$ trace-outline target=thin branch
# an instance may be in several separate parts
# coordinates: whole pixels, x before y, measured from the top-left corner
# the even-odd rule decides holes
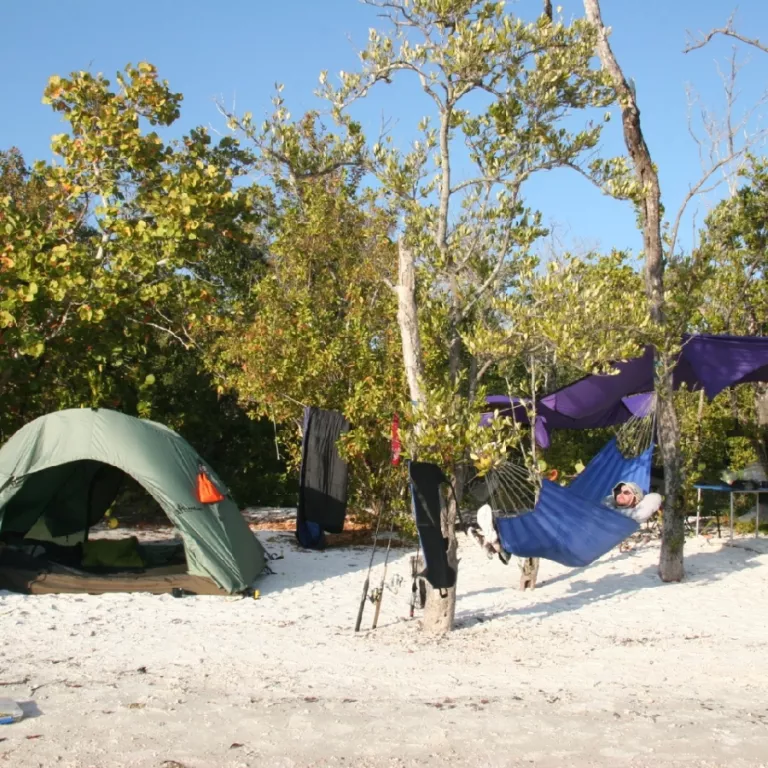
[[[183,347],[187,348],[191,345],[195,346],[194,341],[187,335],[188,340],[184,339],[171,329],[149,321],[140,320],[133,317],[127,317],[128,320],[138,325],[148,326],[167,334],[176,339]]]
[[[391,280],[383,275],[381,279],[385,286],[391,290],[397,295],[397,285],[393,284]]]
[[[680,224],[682,218],[688,205],[693,198],[704,191],[710,191],[718,186],[721,182],[707,189],[702,189],[707,181],[715,172],[728,163],[747,152],[745,147],[744,149],[737,151],[734,155],[725,157],[713,165],[699,180],[694,186],[690,188],[677,213],[671,232],[668,253],[673,256]]]
[[[314,171],[310,171],[296,172],[291,163],[290,159],[286,156],[268,147],[263,147],[262,151],[273,159],[285,165],[294,179],[298,181],[303,181],[323,177],[332,174],[341,169],[347,167],[362,168],[365,164],[359,160],[337,161],[328,164]]]
[[[494,177],[478,177],[465,180],[450,188],[449,194],[455,194],[469,187],[491,184],[503,183],[504,179],[500,176],[496,176]]]
[[[405,19],[409,26],[415,27],[419,27],[418,23],[408,12],[406,8],[401,4],[384,0],[364,0],[364,3],[374,7],[391,9],[396,11]],[[388,18],[392,19],[393,18],[392,14],[387,14]]]
[[[701,48],[708,44],[712,39],[718,35],[732,38],[764,52],[768,53],[768,46],[756,38],[749,38],[739,33],[733,25],[735,12],[728,20],[725,26],[713,29],[710,32],[696,40],[689,34],[691,41],[684,49],[684,53],[688,53]]]
[[[480,287],[476,291],[474,296],[463,309],[460,315],[462,321],[468,317],[470,311],[496,280],[507,258],[511,235],[512,228],[510,227],[506,230],[504,241],[499,250],[499,256],[490,274]]]
[[[465,256],[457,262],[456,268],[457,274],[469,264],[476,252],[484,233],[482,228],[478,226],[474,237],[466,252]],[[477,216],[477,221],[485,221],[488,206],[493,188],[492,183],[487,183]]]
[[[477,382],[480,382],[487,371],[497,362],[497,358],[490,358],[478,369],[477,376]]]
[[[415,73],[419,78],[423,90],[433,99],[439,110],[445,109],[443,103],[438,95],[429,85],[429,78],[420,68],[409,62],[401,60],[396,60],[384,67],[367,73],[366,83],[350,94],[349,98],[337,106],[342,110],[347,109],[352,103],[366,97],[371,88],[379,82],[383,81],[389,84],[391,80],[391,74],[395,71],[410,71]]]

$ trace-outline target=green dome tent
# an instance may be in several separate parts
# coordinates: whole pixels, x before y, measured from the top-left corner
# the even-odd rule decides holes
[[[248,527],[223,483],[183,438],[165,426],[106,409],[70,409],[43,416],[22,427],[0,450],[0,538],[27,536],[31,528],[43,522],[53,538],[84,533],[104,516],[117,494],[124,475],[130,476],[155,498],[183,538],[188,575],[210,581],[226,592],[237,592],[248,588],[266,564],[263,548]],[[201,471],[203,482],[212,481],[216,503],[201,503],[197,490]],[[134,589],[143,589],[138,577]],[[148,591],[170,591],[155,588]]]

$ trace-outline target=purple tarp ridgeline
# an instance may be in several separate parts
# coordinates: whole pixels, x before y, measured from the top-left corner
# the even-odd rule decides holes
[[[536,440],[543,447],[549,446],[549,432],[555,429],[580,429],[610,426],[625,422],[632,416],[641,416],[648,412],[652,401],[654,362],[653,348],[647,348],[641,357],[616,364],[617,374],[589,375],[538,400],[535,430]],[[692,390],[703,388],[710,399],[727,387],[746,382],[768,381],[768,337],[752,337],[697,335],[684,337],[683,348],[674,373],[675,388],[685,385]],[[507,415],[511,414],[512,402],[505,396],[487,397],[487,403]],[[514,416],[521,423],[528,424],[528,417],[523,402],[514,399]],[[483,419],[486,424],[493,414],[483,414]]]
[[[612,426],[624,423],[633,416],[640,417],[649,414],[653,401],[654,393],[642,393],[621,398],[604,410],[577,418],[571,417],[550,409],[539,401],[536,405],[536,416],[534,432],[537,443],[544,449],[550,446],[550,432],[557,429],[585,429]],[[528,413],[524,401],[514,397],[514,409],[508,396],[488,396],[485,402],[505,416],[513,416],[520,424],[529,425]],[[494,417],[494,411],[482,415],[481,423],[486,426]]]

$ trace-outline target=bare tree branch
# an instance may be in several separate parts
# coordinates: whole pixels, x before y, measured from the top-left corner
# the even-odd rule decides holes
[[[674,255],[675,247],[681,220],[691,200],[702,192],[711,191],[721,184],[722,180],[716,184],[710,187],[705,189],[704,186],[710,177],[718,170],[728,163],[745,153],[747,149],[742,149],[731,155],[724,158],[717,162],[690,188],[677,212],[671,231],[668,250],[670,256]]]
[[[169,328],[149,321],[140,320],[133,317],[127,317],[128,320],[136,324],[154,328],[176,339],[185,349],[196,345],[193,339],[185,332],[186,340]]]
[[[764,52],[768,53],[768,46],[756,38],[749,38],[741,34],[735,29],[734,25],[735,11],[723,27],[713,29],[705,35],[700,34],[698,40],[689,33],[690,42],[686,46],[683,52],[688,53],[701,48],[708,44],[713,38],[719,35],[732,38]]]

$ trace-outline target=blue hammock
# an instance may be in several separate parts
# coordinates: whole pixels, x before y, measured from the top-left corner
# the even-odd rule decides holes
[[[597,454],[586,468],[566,488],[544,479],[538,500],[532,511],[513,517],[500,517],[495,520],[502,547],[509,553],[526,558],[536,557],[548,559],[570,567],[586,566],[603,555],[640,528],[637,522],[601,504],[601,500],[611,493],[613,486],[620,481],[634,481],[646,492],[649,490],[653,445],[635,459],[623,458],[614,438]]]

